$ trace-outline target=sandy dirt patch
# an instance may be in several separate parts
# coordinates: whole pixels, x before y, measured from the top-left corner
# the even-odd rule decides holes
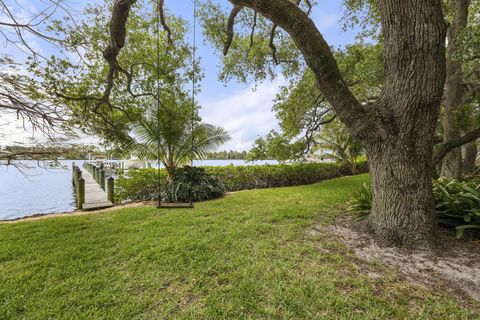
[[[413,251],[405,248],[385,247],[379,246],[371,236],[364,223],[355,222],[345,218],[338,220],[332,225],[325,228],[315,226],[306,232],[311,235],[326,233],[343,242],[361,261],[379,263],[394,270],[404,279],[414,284],[435,289],[439,288],[463,301],[470,299],[480,301],[480,241],[474,241],[456,240],[451,230],[442,229],[439,233],[439,242],[435,248],[427,251]]]

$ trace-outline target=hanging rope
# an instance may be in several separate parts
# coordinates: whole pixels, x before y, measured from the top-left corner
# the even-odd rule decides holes
[[[156,62],[156,71],[157,81],[156,85],[157,109],[157,132],[158,136],[157,153],[157,170],[158,204],[158,208],[163,207],[162,205],[161,192],[162,190],[160,174],[160,155],[161,151],[160,126],[161,123],[160,118],[160,110],[161,106],[160,97],[160,26],[162,23],[162,17],[159,8],[161,7],[157,5],[156,26],[156,55],[157,53]],[[190,165],[193,169],[194,163],[195,139],[194,135],[196,111],[195,105],[196,97],[195,89],[196,87],[195,66],[196,60],[196,28],[197,8],[197,4],[196,0],[193,0],[193,44],[191,60],[192,58],[192,95],[191,100],[192,106],[190,122],[191,147],[190,152]],[[193,179],[193,170],[190,170],[189,200],[191,208],[193,208],[193,189],[192,185]],[[171,39],[169,34],[169,38],[170,44],[173,44]],[[177,206],[167,206],[167,207],[174,208]]]
[[[157,5],[156,38],[156,80],[157,114],[156,113],[157,121],[157,140],[158,138],[157,145],[157,177],[158,199],[158,206],[160,207],[162,202],[161,195],[162,187],[161,189],[160,164],[160,153],[161,149],[160,128],[160,68],[160,21],[161,17],[160,16],[160,12]]]
[[[192,60],[192,99],[191,122],[191,161],[190,166],[191,164],[190,185],[190,204],[193,204],[193,189],[192,185],[193,179],[193,171],[192,169],[194,165],[194,157],[195,139],[194,135],[195,115],[196,110],[195,106],[196,96],[195,90],[196,86],[195,67],[196,59],[196,30],[197,8],[197,1],[193,0],[193,37]]]

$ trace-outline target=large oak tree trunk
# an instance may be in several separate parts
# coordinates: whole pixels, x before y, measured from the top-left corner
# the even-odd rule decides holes
[[[384,130],[373,139],[363,139],[369,158],[373,195],[373,208],[368,223],[380,242],[386,245],[423,245],[431,242],[437,225],[435,216],[431,182],[433,169],[432,162],[435,129],[437,124],[445,77],[445,26],[439,1],[430,0],[409,2],[384,0],[378,2],[382,20],[385,51],[385,61],[384,65],[385,81],[381,99],[372,107]]]
[[[381,243],[388,245],[420,245],[430,242],[436,226],[431,185],[433,139],[445,82],[445,42],[446,28],[440,0],[414,0],[410,1],[378,0],[378,7],[381,17],[384,45],[384,85],[381,96],[378,101],[368,106],[362,106],[347,87],[329,47],[311,19],[289,1],[277,0],[229,0],[234,4],[253,8],[288,32],[303,55],[307,64],[314,73],[320,90],[336,112],[340,120],[345,123],[351,133],[367,149],[373,183],[373,211],[369,219],[369,224]]]
[[[460,133],[455,123],[454,114],[455,109],[464,102],[464,93],[462,71],[462,63],[456,59],[455,55],[458,51],[459,47],[459,35],[467,25],[468,21],[468,12],[469,0],[451,0],[453,16],[453,20],[448,29],[447,63],[446,64],[447,72],[444,107],[444,142],[459,138]],[[462,160],[460,148],[455,148],[447,154],[443,161],[441,175],[451,178],[460,179],[462,172]]]

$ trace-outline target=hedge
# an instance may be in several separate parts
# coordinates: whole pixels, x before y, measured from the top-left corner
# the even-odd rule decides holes
[[[281,187],[310,184],[351,174],[351,171],[347,167],[333,163],[307,163],[305,164],[292,164],[241,166],[235,166],[231,165],[220,167],[207,167],[207,172],[216,176],[225,184],[227,191],[237,191],[242,190]],[[357,169],[358,173],[363,173],[368,171],[366,162],[359,164]]]
[[[350,169],[339,164],[331,163],[307,163],[303,164],[258,165],[250,166],[236,166],[230,165],[218,167],[203,167],[208,173],[219,178],[225,186],[227,192],[251,189],[255,189],[303,185],[315,183],[351,174]],[[116,181],[116,200],[119,202],[151,200],[156,199],[158,190],[157,181],[158,174],[155,168],[145,169],[131,170],[124,176],[120,176]],[[368,167],[366,161],[358,164],[357,169],[357,173],[363,173],[368,171]],[[166,188],[166,172],[162,169],[160,172],[162,184],[162,188]]]

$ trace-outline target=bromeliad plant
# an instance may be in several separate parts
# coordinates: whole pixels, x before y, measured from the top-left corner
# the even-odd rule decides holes
[[[462,238],[467,229],[472,236],[480,235],[480,184],[473,182],[462,182],[446,178],[442,178],[433,182],[433,189],[435,200],[437,217],[440,224],[447,227],[455,228],[457,238]],[[372,205],[372,194],[370,186],[364,184],[361,190],[355,193],[350,202],[349,210],[356,215],[358,220],[364,219],[369,215]]]
[[[370,214],[372,205],[372,196],[373,198],[371,187],[364,182],[361,189],[354,193],[350,202],[349,211],[353,212],[356,216],[356,220],[362,220],[366,218]]]

